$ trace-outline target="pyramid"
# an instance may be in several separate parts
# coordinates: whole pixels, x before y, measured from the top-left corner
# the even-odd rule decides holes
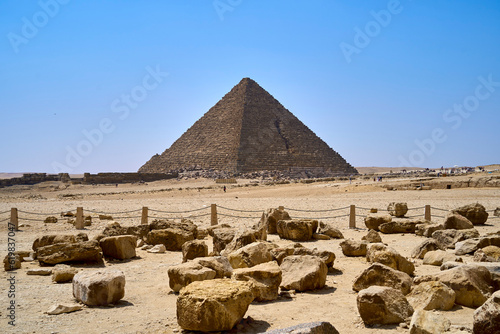
[[[188,170],[214,170],[235,173],[244,173],[267,170],[271,171],[299,171],[326,172],[337,175],[357,174],[357,170],[348,163],[296,117],[279,103],[275,98],[250,78],[244,78],[166,150],[160,155],[156,154],[140,168],[138,172],[151,173]]]

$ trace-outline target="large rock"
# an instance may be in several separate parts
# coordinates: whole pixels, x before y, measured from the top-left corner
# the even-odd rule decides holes
[[[136,256],[136,251],[137,237],[130,235],[123,235],[121,236],[107,237],[100,240],[100,246],[103,252],[104,256],[111,257],[116,259],[123,260],[132,258]]]
[[[311,249],[305,247],[299,243],[295,243],[284,247],[280,247],[271,249],[271,253],[273,257],[273,260],[277,261],[280,266],[282,262],[287,256],[296,255],[310,255],[319,257],[329,267],[333,267],[336,257],[334,253],[330,251],[319,251],[315,248]]]
[[[473,334],[495,334],[500,333],[500,291],[497,291],[480,307],[474,311],[473,320]]]
[[[168,229],[170,228],[175,229],[180,229],[193,236],[195,240],[197,237],[197,225],[190,220],[186,219],[182,219],[181,222],[177,222],[168,220],[154,220],[149,226],[149,230]],[[134,226],[134,228],[139,227],[140,226]],[[144,226],[146,225],[141,225]]]
[[[455,291],[443,283],[438,281],[428,281],[415,286],[412,290],[406,297],[409,302],[415,310],[419,309],[428,310],[449,310],[453,308],[456,296]]]
[[[347,256],[353,257],[358,256],[366,256],[367,250],[367,242],[362,241],[364,242],[357,241],[350,239],[346,239],[340,243],[341,248],[344,255]]]
[[[281,286],[283,289],[290,290],[304,291],[309,290],[320,289],[324,287],[326,283],[326,279],[328,271],[326,264],[319,257],[308,255],[293,255],[285,258],[280,266],[282,273],[282,281]]]
[[[267,228],[267,232],[270,234],[277,234],[277,222],[281,220],[291,220],[291,218],[288,213],[284,210],[270,208],[263,215],[261,219],[261,223],[265,225]]]
[[[163,244],[167,250],[172,251],[182,251],[182,246],[185,242],[195,240],[194,234],[184,229],[173,227],[175,228],[158,229],[152,230],[148,233],[147,237],[147,243],[151,245]]]
[[[409,275],[413,275],[415,268],[414,264],[398,253],[397,251],[392,248],[380,243],[369,244],[366,256],[367,262],[375,262],[383,264],[388,266],[394,269],[402,271]]]
[[[3,262],[4,264],[4,270],[7,271],[11,271],[22,268],[21,267],[21,259],[20,255],[16,254],[12,254],[10,257],[8,253],[8,255],[6,255]]]
[[[231,228],[217,228],[219,229],[215,229],[212,231],[213,241],[213,249],[214,253],[219,255],[233,239],[235,237],[236,231],[235,229]],[[209,232],[210,234],[210,229]]]
[[[500,259],[500,247],[492,245],[491,246],[487,246],[483,248],[482,249],[486,256],[493,258],[495,261],[499,261]]]
[[[428,238],[432,237],[432,234],[436,231],[445,229],[443,228],[445,227],[441,224],[433,223],[420,223],[422,224],[417,224],[415,228],[415,234],[419,236],[423,236]]]
[[[133,226],[122,227],[118,222],[113,222],[108,224],[100,235],[96,236],[96,240],[100,241],[102,238],[114,236],[128,235],[135,236],[139,239],[145,239],[147,235],[150,231],[151,226],[144,224]],[[156,220],[152,225],[157,228],[158,224]]]
[[[430,251],[440,250],[444,250],[445,248],[434,239],[426,239],[412,250],[411,257],[414,258],[418,258],[423,259],[426,253]]]
[[[125,277],[122,271],[115,269],[100,269],[102,270],[83,271],[75,275],[73,279],[73,295],[78,301],[90,306],[104,306],[116,303],[125,296]]]
[[[199,257],[207,257],[208,255],[208,247],[204,241],[200,240],[193,240],[191,241],[185,242],[182,246],[182,252],[183,258],[182,262],[187,262],[188,260],[192,260]]]
[[[71,262],[98,262],[102,260],[101,249],[98,242],[94,240],[89,241],[70,243],[59,243],[47,246],[37,248],[37,258],[40,264],[53,265],[60,263]]]
[[[484,206],[478,203],[474,203],[476,204],[471,204],[463,206],[459,208],[452,210],[453,213],[459,214],[465,217],[475,225],[480,225],[486,222],[488,218],[488,214]]]
[[[275,248],[275,245],[266,242],[258,241],[245,246],[229,254],[228,258],[230,263],[233,268],[249,268],[262,263],[268,262],[274,260],[269,249]]]
[[[365,224],[368,229],[372,229],[377,231],[379,230],[379,226],[385,223],[389,223],[392,221],[392,217],[390,215],[380,214],[369,214],[364,218],[364,222]]]
[[[443,225],[445,229],[455,229],[457,230],[470,229],[474,228],[474,225],[465,217],[459,214],[453,213],[451,213],[446,217],[444,222]]]
[[[169,279],[169,285],[171,289],[175,292],[179,292],[182,288],[195,281],[211,280],[215,278],[216,274],[215,270],[205,267],[198,263],[191,261],[177,265],[170,266],[167,270]]]
[[[432,312],[420,309],[415,311],[412,317],[409,328],[410,330],[410,334],[441,334],[449,330],[451,326],[451,321],[444,317],[443,315]]]
[[[234,236],[232,240],[226,245],[224,249],[221,253],[221,255],[226,256],[235,251],[245,246],[258,241],[255,234],[255,230],[249,229],[243,229],[245,230],[236,231]]]
[[[83,233],[79,233],[78,235],[45,235],[36,239],[33,243],[32,247],[33,251],[37,251],[39,247],[43,247],[48,246],[55,244],[68,243],[74,243],[84,241],[89,241],[87,234]]]
[[[196,258],[192,262],[196,263],[204,267],[214,270],[216,274],[215,278],[230,278],[232,274],[233,270],[227,258],[222,256],[216,256],[212,257],[208,257]]]
[[[285,328],[268,331],[264,332],[264,334],[339,334],[335,327],[328,322],[313,322],[311,323],[305,323]]]
[[[363,321],[368,325],[383,324],[398,324],[403,322],[413,314],[413,309],[400,290],[390,288],[381,286],[373,286],[360,291],[357,297],[357,305],[359,313]]]
[[[384,286],[400,290],[405,295],[411,292],[412,281],[411,277],[407,274],[382,264],[375,263],[363,271],[360,275],[355,278],[353,285],[353,291],[360,291],[371,286]]]
[[[248,268],[235,269],[231,278],[240,281],[247,281],[251,283],[252,290],[257,301],[270,301],[278,298],[278,292],[282,279],[282,273],[278,264],[274,261],[271,261]]]
[[[78,273],[78,269],[70,267],[66,265],[56,265],[52,271],[52,281],[56,283],[67,283],[72,282],[73,278]]]
[[[423,259],[423,264],[427,265],[440,266],[444,263],[447,262],[453,261],[454,262],[462,262],[461,258],[453,254],[447,252],[443,250],[437,250],[433,251],[430,251],[426,253]]]
[[[388,213],[392,216],[399,217],[404,217],[404,216],[408,211],[407,203],[401,202],[392,202],[388,205],[387,209]]]
[[[326,235],[334,239],[344,239],[343,235],[339,229],[334,227],[327,223],[321,222],[319,222],[319,226],[318,233]]]
[[[447,248],[455,248],[455,244],[458,242],[469,239],[476,238],[480,236],[478,231],[474,227],[473,229],[459,230],[452,229],[438,230],[432,233],[432,238],[437,240],[440,244]]]
[[[179,326],[183,329],[187,330],[208,332],[209,331],[222,331],[231,330],[234,326],[240,322],[254,298],[251,288],[247,282],[225,279],[214,279],[214,280],[194,282],[180,291],[179,297],[177,299],[177,319]]]
[[[415,221],[392,221],[392,222],[381,224],[379,227],[380,232],[384,233],[385,234],[406,233],[415,233],[417,222]]]
[[[277,232],[281,239],[285,239],[297,241],[307,241],[312,239],[312,235],[317,227],[318,225],[318,221],[310,220],[282,220],[277,222]]]
[[[382,243],[382,240],[380,234],[376,231],[372,229],[370,229],[366,235],[362,237],[362,241],[365,241],[369,243]]]
[[[496,235],[492,235],[488,236],[472,238],[462,241],[456,243],[455,248],[455,255],[462,255],[474,253],[478,249],[484,248],[490,246],[500,246],[500,236]]]

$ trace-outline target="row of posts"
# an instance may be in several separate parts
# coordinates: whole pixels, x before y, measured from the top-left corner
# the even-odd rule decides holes
[[[83,207],[77,207],[76,215],[75,224],[76,229],[84,229],[84,220]],[[355,205],[350,205],[349,220],[349,228],[353,229],[356,228],[356,209]],[[18,212],[17,208],[11,208],[11,216],[10,221],[12,226],[17,230],[19,226],[18,219]],[[211,204],[211,225],[218,225],[217,208],[217,204]],[[148,224],[148,207],[143,207],[142,210],[141,220],[141,224]],[[424,219],[430,221],[431,219],[431,205],[425,205],[424,210]],[[280,206],[279,209],[284,210],[284,206]]]

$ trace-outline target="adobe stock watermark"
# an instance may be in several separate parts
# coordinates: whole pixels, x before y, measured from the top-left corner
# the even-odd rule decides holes
[[[60,173],[65,172],[70,173],[83,162],[83,159],[91,154],[95,148],[102,144],[106,136],[115,131],[117,124],[111,117],[103,117],[95,127],[89,130],[85,129],[81,131],[83,138],[74,146],[66,146],[66,153],[64,162],[54,161],[51,165],[55,173]],[[151,91],[155,90],[164,80],[168,76],[168,72],[162,72],[158,64],[155,68],[148,66],[145,69],[147,73],[143,78],[141,84],[134,86],[127,94],[123,94],[111,102],[110,107],[111,112],[121,121],[125,120],[130,116],[131,112],[139,107],[140,103],[146,99]]]
[[[387,4],[386,8],[378,11],[370,10],[370,14],[373,19],[366,23],[363,28],[356,26],[354,28],[354,35],[352,43],[341,42],[339,46],[347,63],[351,63],[353,54],[360,54],[362,50],[369,46],[372,40],[382,32],[382,29],[387,27],[391,23],[394,16],[399,14],[404,10],[399,0],[390,0]]]
[[[486,79],[482,76],[478,77],[479,84],[476,87],[473,94],[466,96],[461,103],[457,103],[443,113],[442,118],[445,123],[449,124],[452,130],[457,130],[462,125],[464,120],[470,117],[472,113],[478,110],[482,101],[487,100],[496,91],[496,87],[500,87],[500,81],[494,81],[490,73]],[[400,167],[421,167],[427,158],[434,154],[438,145],[444,143],[448,138],[445,129],[441,128],[436,128],[431,131],[430,136],[421,140],[416,139],[414,142],[417,147],[406,158],[399,154]]]
[[[227,12],[231,12],[244,1],[242,0],[214,0],[212,4],[219,17],[219,18],[222,22],[224,19],[224,14]]]
[[[39,31],[47,25],[51,19],[55,17],[59,13],[61,6],[68,4],[71,0],[40,0],[38,3],[40,10],[34,13],[31,17],[32,18],[22,17],[22,25],[20,30],[20,34],[12,32],[7,33],[7,37],[15,53],[19,53],[21,44],[22,46],[27,44],[38,35]]]

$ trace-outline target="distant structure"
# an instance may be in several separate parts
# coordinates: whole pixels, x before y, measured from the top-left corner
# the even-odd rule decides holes
[[[250,78],[244,78],[176,141],[160,155],[156,154],[139,169],[139,173],[162,173],[175,171],[208,170],[222,171],[236,174],[260,171],[308,172],[319,175],[337,175],[358,174],[357,170],[330,147],[296,117],[279,103],[275,98]]]

